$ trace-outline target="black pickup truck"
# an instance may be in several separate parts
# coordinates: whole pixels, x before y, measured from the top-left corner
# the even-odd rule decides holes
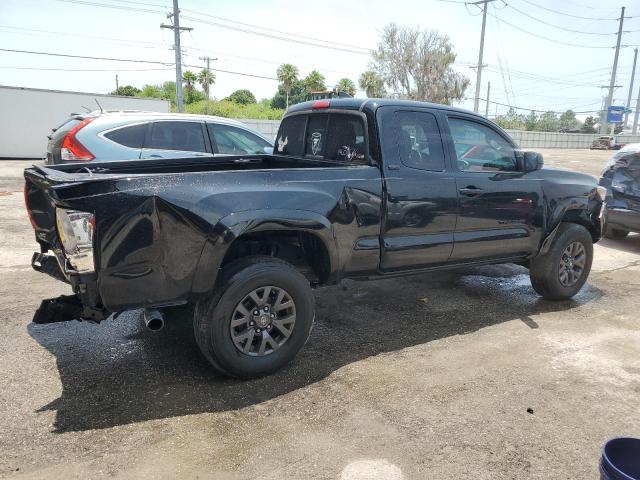
[[[31,261],[34,268],[70,283],[74,294],[43,302],[34,319],[38,324],[77,318],[97,322],[126,310],[142,308],[148,328],[161,328],[164,307],[192,304],[194,333],[200,349],[214,367],[225,374],[245,378],[271,373],[290,361],[306,342],[315,319],[312,287],[334,284],[344,278],[369,279],[477,265],[513,262],[529,267],[533,288],[546,299],[566,299],[576,294],[586,281],[592,262],[593,244],[601,238],[601,216],[606,190],[588,175],[544,168],[540,154],[520,151],[503,130],[477,114],[447,106],[396,100],[330,99],[291,106],[281,123],[273,154],[149,161],[89,162],[26,169],[25,200],[40,248]]]

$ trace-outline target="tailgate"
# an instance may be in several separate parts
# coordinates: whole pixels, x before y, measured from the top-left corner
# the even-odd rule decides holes
[[[34,166],[25,170],[24,174],[25,180],[24,194],[26,207],[38,241],[46,249],[58,246],[56,230],[56,204],[60,203],[64,204],[64,199],[60,198],[60,190],[56,191],[55,187],[72,186],[84,181],[79,175],[39,166]]]
[[[33,167],[25,170],[25,184],[24,191],[26,207],[33,227],[34,227],[36,238],[45,250],[57,246],[55,210],[55,205],[49,193],[50,182],[47,179],[46,173],[37,167]]]

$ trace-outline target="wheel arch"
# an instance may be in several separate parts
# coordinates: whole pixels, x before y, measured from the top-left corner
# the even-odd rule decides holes
[[[325,217],[315,212],[303,210],[262,209],[233,213],[219,220],[214,229],[214,234],[207,241],[202,253],[195,276],[192,290],[195,294],[207,292],[215,286],[219,269],[231,261],[242,256],[241,246],[249,243],[265,246],[282,245],[284,241],[295,248],[294,242],[298,242],[305,259],[317,277],[317,284],[331,283],[336,280],[339,261],[339,256],[330,221]],[[277,255],[283,252],[272,252],[272,256],[288,260],[287,255]],[[302,265],[292,262],[298,269],[303,270]],[[252,252],[251,254],[265,254],[265,252]],[[309,279],[308,272],[302,271]]]

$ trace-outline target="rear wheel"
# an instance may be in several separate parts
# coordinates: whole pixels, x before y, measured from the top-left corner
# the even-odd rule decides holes
[[[567,299],[577,294],[586,281],[591,268],[593,257],[593,245],[591,235],[583,226],[570,223],[562,223],[548,252],[531,260],[530,275],[533,288],[546,299],[557,300]]]
[[[197,303],[194,318],[194,334],[201,351],[214,367],[224,374],[241,378],[250,378],[273,373],[292,360],[308,339],[314,321],[314,302],[308,280],[291,265],[279,259],[268,257],[250,257],[232,263],[222,271],[218,289],[209,297]]]

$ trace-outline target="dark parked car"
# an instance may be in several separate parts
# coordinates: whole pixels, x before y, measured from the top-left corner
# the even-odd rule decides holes
[[[440,105],[392,100],[330,99],[291,106],[280,125],[275,153],[206,159],[174,159],[33,167],[26,170],[25,198],[40,249],[33,257],[34,268],[70,282],[75,295],[43,302],[33,321],[41,323],[81,318],[97,322],[126,309],[144,308],[144,319],[150,328],[162,327],[162,308],[173,305],[194,304],[194,338],[213,367],[234,377],[253,377],[273,372],[291,360],[308,339],[315,316],[312,287],[334,284],[344,278],[371,279],[477,265],[515,262],[529,267],[533,288],[546,299],[566,299],[576,294],[586,281],[592,263],[593,245],[601,237],[601,214],[605,192],[592,176],[543,168],[540,154],[520,151],[504,131],[477,114]]]
[[[606,206],[606,230],[605,237],[618,239],[626,237],[631,232],[640,232],[640,144],[629,144],[613,155],[604,168],[599,184],[607,189]]]
[[[73,115],[50,134],[47,147],[46,164],[53,164],[75,162],[94,162],[122,160],[199,157],[204,158],[219,154],[251,154],[272,152],[273,142],[238,121],[215,116],[129,111],[98,111],[85,114]]]

